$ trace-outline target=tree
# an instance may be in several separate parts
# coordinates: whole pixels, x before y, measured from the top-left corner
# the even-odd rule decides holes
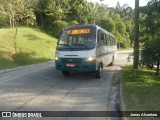
[[[47,27],[48,22],[48,16],[46,15],[46,11],[45,11],[49,0],[39,0],[35,3],[34,8],[36,17],[36,21],[38,25],[40,25],[44,30],[46,25]]]
[[[113,20],[115,24],[115,30],[114,34],[116,35],[117,40],[118,48],[125,48],[130,47],[133,40],[132,41],[133,37],[133,24],[134,26],[133,19],[133,11],[131,7],[130,7],[126,4],[125,4],[122,6],[121,7],[118,1],[116,7],[117,8],[109,8],[109,15]]]
[[[120,6],[123,14],[122,14],[115,12],[112,14],[109,13],[110,9],[108,6],[102,3],[97,3],[87,2],[87,0],[38,0],[37,5],[35,10],[36,12],[36,16],[38,24],[42,26],[47,32],[51,32],[55,35],[58,36],[58,35],[60,31],[56,31],[57,27],[60,30],[64,29],[65,26],[69,26],[79,24],[98,24],[110,31],[114,34],[118,35],[117,39],[119,42],[117,43],[121,43],[118,45],[124,47],[129,46],[130,42],[129,43],[132,34],[132,30],[133,24],[132,26],[133,20],[132,16],[133,12],[132,9],[130,9],[128,5]],[[103,24],[102,22],[103,20],[107,21]],[[122,30],[118,28],[122,26]],[[116,18],[118,15],[118,19]],[[117,24],[121,23],[120,24],[120,25]],[[105,24],[105,26],[102,25]],[[60,25],[57,24],[62,24]],[[128,44],[125,43],[127,42]]]
[[[107,19],[100,20],[98,23],[98,25],[110,32],[114,33],[115,31],[115,25],[112,19],[111,18],[107,18]]]
[[[14,27],[16,13],[15,10],[17,8],[14,7],[17,2],[13,1],[14,0],[10,0],[6,1],[2,0],[0,2],[0,12],[9,18],[11,28],[12,27]]]
[[[142,52],[143,64],[150,68],[151,67],[153,67],[153,65],[157,65],[156,73],[158,74],[160,73],[159,69],[160,65],[160,46],[159,48],[160,42],[160,18],[159,20],[160,16],[160,0],[155,0],[150,2],[149,2],[147,6],[143,12],[145,15],[143,19],[144,19],[142,24],[143,28],[141,31],[144,36],[142,39],[142,40],[144,43]]]
[[[128,19],[133,18],[133,11],[131,7],[127,4],[125,4],[122,6],[121,7],[119,2],[118,1],[115,9],[111,8],[110,9],[110,14],[114,14],[112,13],[117,14],[119,14],[122,19],[124,20]]]
[[[143,65],[145,65],[149,68],[151,69],[155,66],[153,65],[157,65],[156,72],[157,75],[160,74],[160,69],[159,71],[160,67],[160,49],[159,47],[160,43],[160,39],[156,39],[149,41],[144,44],[142,52],[142,61]]]
[[[88,17],[90,17],[86,15],[88,15],[88,2],[85,0],[70,0],[69,5],[71,5],[70,8],[68,15],[68,18],[69,16],[70,20],[75,20],[79,22],[77,23],[83,24],[87,24],[88,22]]]
[[[98,15],[99,12],[98,13],[99,6],[99,5],[97,2],[96,4],[92,3],[88,3],[87,7],[87,11],[88,15],[87,13],[89,23],[96,24],[97,20],[98,22],[99,14]]]
[[[135,0],[135,24],[134,39],[134,62],[133,67],[134,69],[138,69],[139,57],[139,0]]]
[[[52,17],[52,19],[53,21],[60,20],[64,19],[66,17],[66,13],[68,13],[69,7],[70,7],[68,3],[69,3],[68,0],[49,0],[47,4],[46,10],[45,10],[48,16]]]
[[[1,0],[0,3],[0,12],[2,13],[9,18],[10,24],[10,25],[13,29],[15,27],[15,23],[16,24],[19,22],[26,21],[27,24],[30,23],[34,24],[32,23],[36,21],[35,20],[34,12],[31,6],[31,1],[29,0],[9,0],[5,1]]]
[[[117,42],[119,50],[121,47],[121,45],[123,45],[127,43],[127,38],[126,33],[127,35],[126,31],[126,27],[124,23],[123,24],[122,20],[118,21],[116,23],[115,35],[117,36]]]
[[[28,26],[29,23],[34,24],[35,20],[33,8],[32,10],[30,6],[29,3],[30,5],[30,0],[9,0],[5,1],[1,0],[0,3],[0,12],[5,15],[5,16],[9,18],[11,28],[15,28],[14,37],[14,43],[15,53],[17,53],[17,44],[16,39],[18,30],[17,32],[17,25],[19,22],[26,21]]]
[[[30,0],[24,0],[22,1],[23,5],[23,8],[21,9],[21,13],[23,13],[22,16],[22,21],[26,23],[27,24],[27,28],[29,24],[33,24],[32,25],[36,23],[36,19],[34,10],[35,8],[35,2]]]

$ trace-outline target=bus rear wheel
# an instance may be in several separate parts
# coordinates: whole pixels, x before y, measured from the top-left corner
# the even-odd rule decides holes
[[[101,64],[99,64],[98,69],[95,73],[95,77],[98,79],[101,78],[102,71],[102,67]]]
[[[70,72],[66,71],[62,71],[62,74],[65,76],[69,76],[70,74]]]

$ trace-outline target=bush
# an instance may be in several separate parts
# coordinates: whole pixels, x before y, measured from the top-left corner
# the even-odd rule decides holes
[[[153,68],[154,65],[157,65],[156,73],[159,74],[160,60],[160,46],[159,48],[160,43],[159,39],[154,39],[156,40],[147,41],[144,45],[142,51],[142,61],[143,65],[145,65],[149,68]]]
[[[131,43],[129,42],[131,41],[126,39],[122,44],[121,42],[121,47],[124,48],[129,48]]]
[[[58,20],[54,22],[53,25],[53,30],[55,37],[57,37],[58,38],[63,30],[68,27],[68,23],[65,21]]]

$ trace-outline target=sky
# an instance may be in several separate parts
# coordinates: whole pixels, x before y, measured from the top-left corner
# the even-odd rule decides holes
[[[92,2],[96,2],[106,4],[110,7],[115,7],[118,1],[119,1],[120,5],[122,6],[127,3],[130,7],[135,8],[135,0],[105,0],[102,2],[99,1],[101,0],[86,0],[90,2],[91,1]],[[139,0],[139,5],[141,6],[145,6],[146,5],[148,0]]]

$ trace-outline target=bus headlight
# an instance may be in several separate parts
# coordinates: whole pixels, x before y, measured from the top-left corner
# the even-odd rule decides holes
[[[55,57],[55,60],[58,61],[60,60],[59,57]]]
[[[85,59],[86,62],[90,62],[94,60],[95,60],[95,56],[91,56],[93,57],[89,57]]]

